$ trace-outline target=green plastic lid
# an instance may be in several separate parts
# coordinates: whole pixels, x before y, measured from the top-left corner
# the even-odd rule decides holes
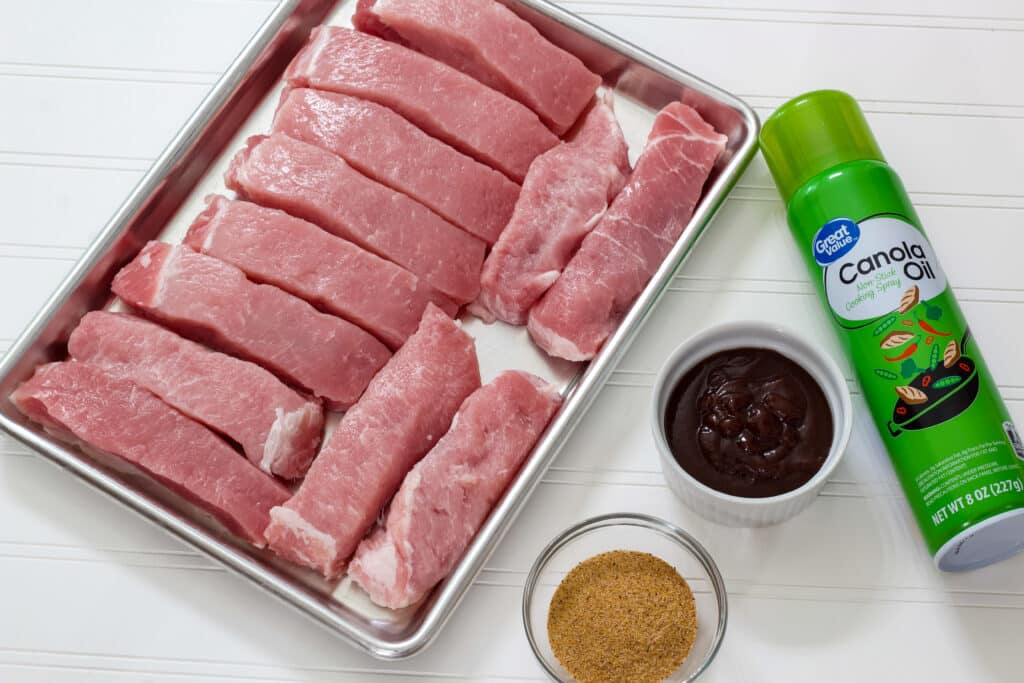
[[[788,203],[795,192],[811,178],[840,164],[860,160],[885,160],[858,103],[848,94],[834,90],[822,90],[808,93],[790,100],[773,113],[764,124],[759,139],[762,152],[771,173],[784,201]]]

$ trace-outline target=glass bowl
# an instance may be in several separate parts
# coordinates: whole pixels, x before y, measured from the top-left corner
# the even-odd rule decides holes
[[[594,555],[615,550],[626,550],[650,553],[672,565],[688,582],[694,595],[697,612],[697,637],[690,653],[679,669],[665,680],[674,683],[685,683],[696,681],[712,662],[720,646],[727,624],[727,598],[723,580],[714,561],[700,543],[680,528],[659,518],[640,514],[611,514],[588,519],[562,532],[540,553],[526,580],[522,610],[527,639],[538,661],[553,681],[571,683],[575,680],[562,666],[552,652],[548,637],[547,620],[550,602],[559,584],[573,567]]]

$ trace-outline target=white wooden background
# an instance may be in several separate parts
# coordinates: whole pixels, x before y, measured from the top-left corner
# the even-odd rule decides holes
[[[789,523],[766,530],[731,530],[704,522],[674,500],[661,481],[646,421],[652,374],[678,341],[714,321],[767,317],[798,329],[839,357],[837,346],[784,226],[782,210],[760,158],[755,162],[617,373],[435,646],[411,661],[384,665],[358,653],[10,441],[0,437],[0,680],[17,682],[334,681],[542,680],[521,631],[519,607],[524,574],[537,552],[557,531],[593,513],[630,510],[661,515],[691,530],[715,555],[729,584],[731,617],[727,638],[708,681],[1020,681],[1024,630],[1024,556],[966,575],[942,575],[933,569],[858,396],[855,435],[844,463],[813,507]],[[843,87],[859,97],[892,164],[902,173],[1019,425],[1024,426],[1024,365],[1020,361],[1024,293],[1019,254],[1024,245],[1024,3],[1015,0],[564,0],[565,6],[745,98],[764,116],[790,96],[815,87]],[[0,0],[0,351],[6,348],[273,5],[270,0]]]

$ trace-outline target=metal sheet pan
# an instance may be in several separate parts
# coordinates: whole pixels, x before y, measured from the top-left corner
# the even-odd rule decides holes
[[[267,130],[281,86],[281,73],[317,23],[348,24],[356,0],[283,0],[275,9],[151,168],[0,363],[0,427],[47,458],[219,562],[373,656],[386,659],[406,658],[425,648],[439,632],[640,329],[673,276],[753,156],[759,124],[755,113],[737,98],[543,0],[501,0],[550,39],[578,56],[603,76],[616,101],[616,109],[635,159],[657,111],[677,98],[692,105],[730,141],[714,170],[689,226],[597,358],[585,365],[551,361],[530,342],[524,329],[466,319],[466,329],[476,337],[485,381],[507,367],[527,369],[555,382],[567,397],[564,405],[452,574],[420,604],[398,612],[377,608],[346,579],[334,585],[233,538],[196,509],[130,471],[66,445],[20,415],[7,398],[16,385],[29,377],[36,365],[66,357],[66,338],[86,311],[115,306],[108,289],[113,276],[151,238],[178,242],[208,193],[224,191],[222,176],[229,158],[247,136]]]

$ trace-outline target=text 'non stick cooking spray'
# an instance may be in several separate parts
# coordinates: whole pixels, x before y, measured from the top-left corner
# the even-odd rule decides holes
[[[1004,559],[1024,547],[1024,447],[899,177],[887,164],[857,102],[837,90],[805,94],[783,105],[765,123],[760,138],[762,151],[787,208],[788,222],[852,363],[874,419],[937,567],[949,571],[969,570]]]

